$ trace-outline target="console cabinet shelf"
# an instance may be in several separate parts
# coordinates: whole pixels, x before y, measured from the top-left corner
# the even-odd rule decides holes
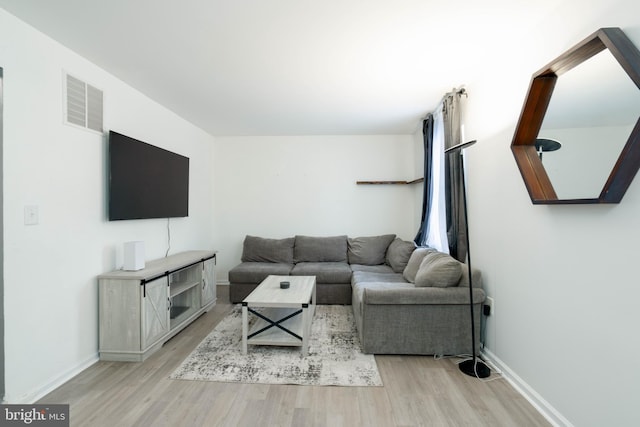
[[[188,251],[157,260],[147,262],[144,269],[136,271],[118,270],[98,276],[99,296],[99,351],[101,360],[114,361],[143,361],[168,340],[216,304],[216,279],[215,275],[216,251]]]

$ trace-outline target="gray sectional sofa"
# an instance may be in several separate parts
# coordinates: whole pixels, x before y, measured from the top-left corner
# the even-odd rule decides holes
[[[317,284],[317,303],[322,304],[352,304],[355,319],[363,352],[377,354],[422,354],[449,355],[470,353],[471,349],[468,273],[466,266],[447,255],[428,248],[415,248],[413,242],[404,241],[392,234],[351,238],[345,235],[326,237],[298,236],[282,239],[269,239],[247,235],[244,241],[241,263],[229,271],[231,303],[240,303],[267,275],[315,275]],[[473,295],[476,330],[480,330],[481,306],[485,299],[480,271],[473,270]],[[479,332],[476,336],[476,345],[479,349]]]

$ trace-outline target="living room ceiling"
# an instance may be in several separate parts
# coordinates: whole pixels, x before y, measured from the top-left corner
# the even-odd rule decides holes
[[[426,0],[269,0],[185,0],[178,2],[155,0],[0,0],[1,7],[111,73],[138,90],[213,135],[409,134],[415,132],[422,117],[436,106],[445,92],[474,80],[474,74],[493,72],[508,51],[529,34],[554,8],[555,0],[486,0],[451,0],[447,2]]]

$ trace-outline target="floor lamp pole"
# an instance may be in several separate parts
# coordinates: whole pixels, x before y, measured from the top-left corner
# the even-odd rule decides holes
[[[469,240],[468,213],[467,209],[466,188],[465,166],[463,150],[477,142],[476,139],[468,142],[459,144],[455,146],[448,148],[445,153],[459,152],[461,157],[461,167],[462,189],[465,226],[465,234],[467,249],[467,262],[469,285],[469,301],[471,320],[472,354],[472,358],[464,361],[458,364],[460,371],[470,376],[481,378],[487,378],[490,374],[490,368],[485,364],[477,359],[476,352],[475,325],[475,320],[473,304],[473,285],[471,259],[471,254]]]

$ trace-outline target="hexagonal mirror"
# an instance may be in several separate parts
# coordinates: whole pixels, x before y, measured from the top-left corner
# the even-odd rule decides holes
[[[602,28],[533,75],[532,80],[515,133],[511,148],[532,201],[537,204],[619,203],[640,166],[640,56],[640,52],[619,28]]]

